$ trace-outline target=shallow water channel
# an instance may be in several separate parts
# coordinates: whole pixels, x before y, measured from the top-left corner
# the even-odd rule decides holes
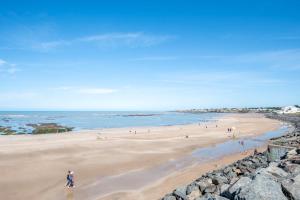
[[[199,148],[195,150],[191,153],[181,158],[167,161],[161,165],[150,168],[131,171],[121,174],[113,176],[105,177],[99,177],[99,180],[93,183],[80,188],[80,192],[76,193],[80,196],[84,197],[84,199],[93,199],[113,193],[119,191],[137,190],[146,186],[160,179],[169,175],[174,172],[184,169],[192,165],[197,164],[206,163],[210,161],[215,160],[224,156],[249,150],[260,147],[266,144],[270,138],[281,136],[289,130],[289,126],[283,126],[277,130],[268,132],[262,135],[258,136],[234,140],[234,139],[218,144],[212,146]]]

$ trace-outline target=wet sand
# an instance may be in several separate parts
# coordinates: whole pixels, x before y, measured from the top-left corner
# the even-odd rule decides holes
[[[280,128],[280,122],[266,118],[258,114],[227,114],[215,122],[186,125],[182,125],[159,127],[149,127],[106,129],[60,134],[36,135],[0,136],[0,169],[1,173],[0,186],[0,197],[7,200],[28,199],[82,199],[86,200],[93,199],[152,199],[157,199],[177,186],[190,182],[205,172],[232,162],[246,156],[246,153],[238,153],[224,157],[215,161],[184,167],[165,163],[170,163],[174,160],[183,158],[197,148],[212,145],[232,139],[233,133],[227,133],[227,128],[235,127],[234,131],[235,138],[250,137]],[[64,188],[66,172],[70,169],[75,171],[76,188],[72,190]]]

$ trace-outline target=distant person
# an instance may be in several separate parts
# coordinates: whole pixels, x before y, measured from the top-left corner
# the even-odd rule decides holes
[[[244,141],[241,141],[241,144],[244,148]]]
[[[257,155],[258,153],[257,149],[255,147],[254,151],[254,155]]]
[[[71,183],[71,179],[70,175],[71,171],[69,170],[67,174],[67,178],[66,176],[67,181],[66,186],[69,187],[70,187]]]
[[[69,170],[67,176],[67,181],[66,185],[68,188],[73,187],[75,187],[74,182],[74,172]]]

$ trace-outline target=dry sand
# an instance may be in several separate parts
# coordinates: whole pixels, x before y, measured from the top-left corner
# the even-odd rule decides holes
[[[201,164],[177,166],[176,160],[181,159],[197,148],[208,146],[231,139],[232,134],[227,134],[227,128],[236,127],[234,132],[237,138],[254,136],[268,131],[277,130],[281,122],[265,118],[258,114],[229,114],[224,116],[216,122],[186,125],[155,127],[106,129],[60,134],[34,135],[0,136],[0,195],[1,199],[10,200],[28,199],[35,200],[45,199],[50,200],[71,199],[114,199],[131,200],[135,199],[148,200],[157,199],[178,186],[192,181],[203,173],[234,161],[246,156],[249,152],[230,155],[217,160]],[[75,178],[76,188],[72,189],[65,188],[66,171],[70,169],[75,171]],[[167,163],[174,161],[172,165]]]

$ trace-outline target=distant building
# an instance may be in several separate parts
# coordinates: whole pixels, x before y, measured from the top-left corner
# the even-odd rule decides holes
[[[283,107],[280,111],[277,112],[280,114],[287,114],[300,113],[300,108],[299,108],[295,106],[285,106],[287,107]]]

